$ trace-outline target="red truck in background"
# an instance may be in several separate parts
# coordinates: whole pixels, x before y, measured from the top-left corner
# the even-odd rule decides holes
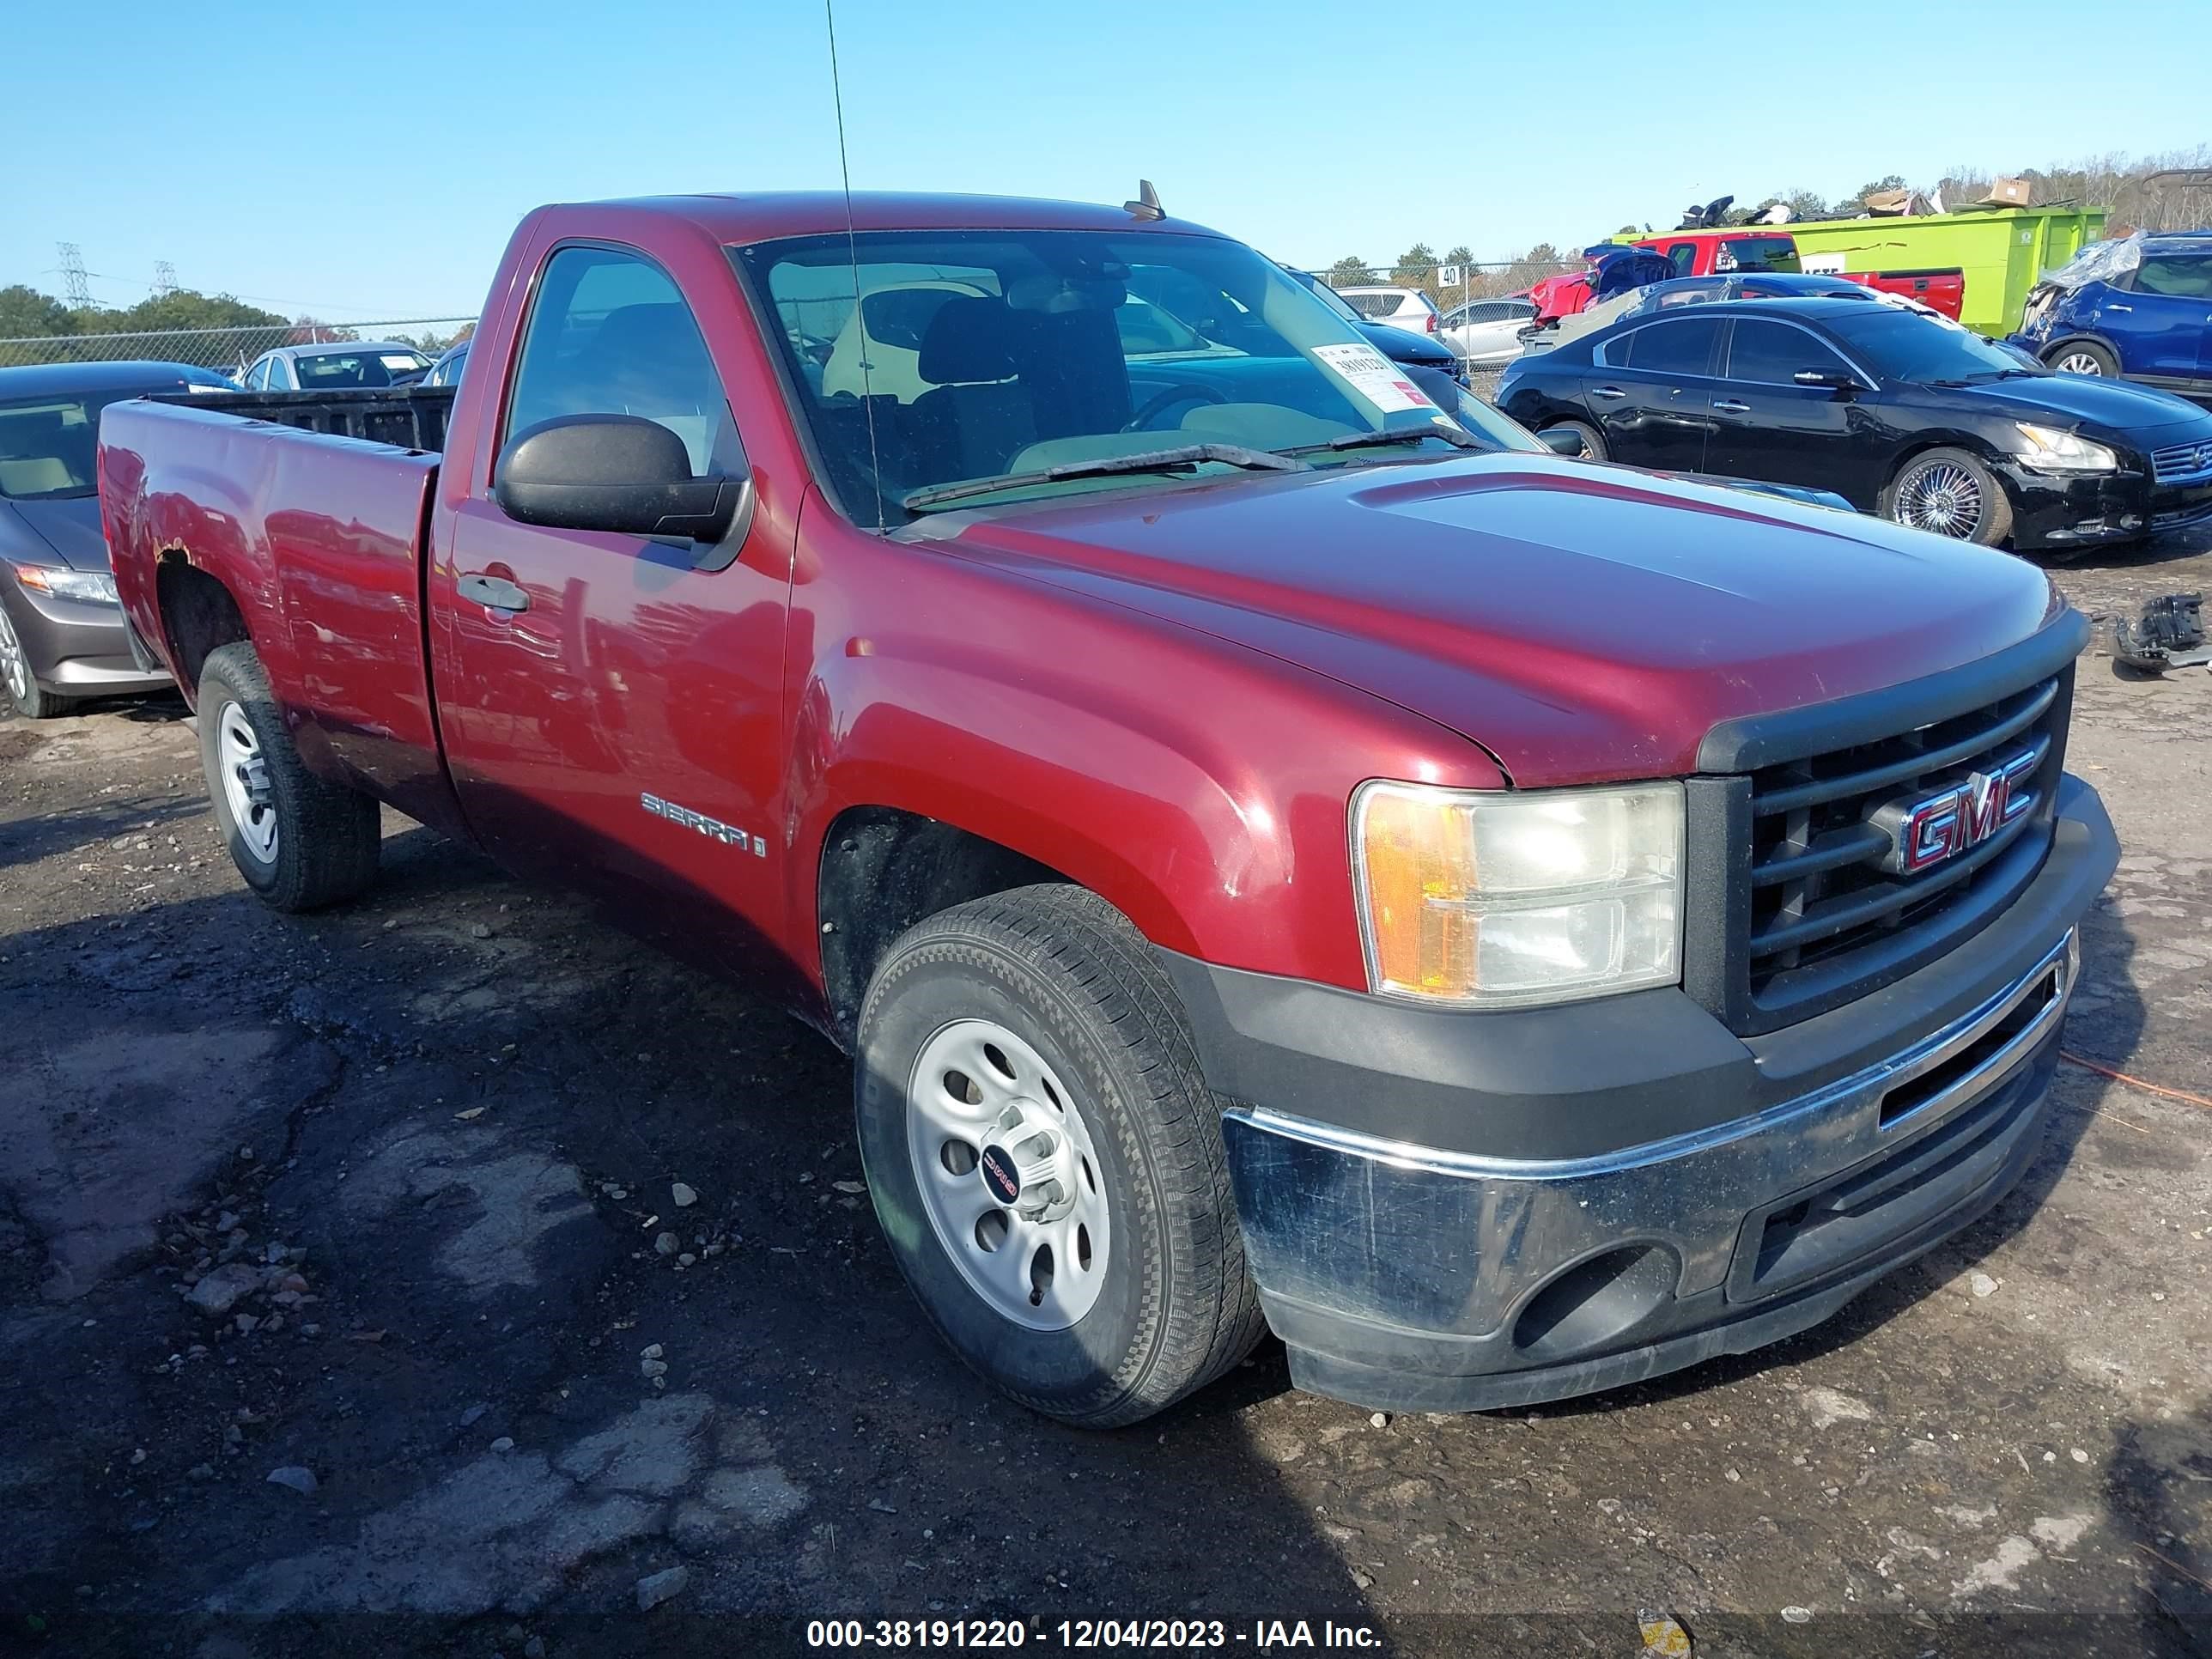
[[[1676,276],[1765,271],[1796,272],[1802,269],[1796,240],[1784,229],[1747,226],[1726,228],[1685,229],[1634,240],[1632,245],[1659,252],[1671,262]],[[1964,304],[1964,272],[1957,268],[1832,273],[1872,289],[1913,299],[1957,321]]]
[[[1152,213],[979,197],[689,197],[539,210],[510,242],[459,387],[118,403],[102,419],[100,495],[119,592],[139,643],[193,698],[213,810],[244,880],[280,909],[343,902],[374,878],[380,802],[608,906],[633,928],[785,1004],[854,1055],[859,1144],[888,1248],[936,1330],[981,1374],[1037,1410],[1091,1426],[1133,1422],[1225,1372],[1272,1327],[1301,1386],[1384,1409],[1497,1407],[1592,1392],[1800,1331],[1993,1206],[2036,1154],[2076,960],[2075,927],[2118,859],[2100,802],[2063,767],[2074,661],[2087,627],[2027,562],[1875,521],[1486,445],[1438,416],[1339,315],[1242,243]]]

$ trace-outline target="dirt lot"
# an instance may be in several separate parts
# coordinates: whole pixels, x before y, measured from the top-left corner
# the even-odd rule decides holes
[[[1261,1651],[1255,1620],[1334,1617],[1409,1653],[1637,1653],[1638,1607],[1672,1607],[1705,1655],[2172,1654],[2212,1650],[2212,1113],[2068,1066],[2043,1159],[1998,1213],[1803,1340],[1567,1408],[1392,1421],[1290,1391],[1278,1350],[1166,1419],[1115,1436],[1066,1431],[988,1395],[929,1335],[878,1244],[852,1144],[847,1067],[813,1036],[403,820],[388,821],[385,880],[362,905],[301,922],[265,914],[237,883],[209,826],[191,737],[172,702],[0,732],[0,1642],[44,1653],[720,1654],[790,1650],[810,1618],[1018,1615],[1055,1651],[1062,1618],[1218,1617],[1231,1650]],[[2212,1097],[2212,674],[2124,682],[2101,655],[2082,665],[2073,763],[2104,790],[2128,855],[2092,922],[2070,1050],[2168,1086]],[[2212,587],[2212,537],[2062,573],[2077,604],[2104,615],[2164,587]]]

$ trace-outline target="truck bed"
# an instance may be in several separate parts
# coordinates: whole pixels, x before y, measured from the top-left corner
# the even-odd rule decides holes
[[[100,459],[104,516],[119,595],[131,623],[148,641],[164,639],[163,586],[173,601],[196,571],[214,578],[260,626],[253,641],[309,765],[365,787],[434,823],[450,819],[425,660],[422,539],[441,457],[422,439],[441,438],[451,390],[339,392],[185,395],[114,403],[102,413]],[[171,663],[190,696],[199,662]]]
[[[155,400],[185,404],[332,435],[356,438],[426,453],[441,453],[457,387],[411,386],[342,392],[255,392],[160,394]]]

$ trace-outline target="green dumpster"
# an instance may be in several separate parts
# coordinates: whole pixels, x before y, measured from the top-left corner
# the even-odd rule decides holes
[[[1794,236],[1804,270],[1844,273],[1959,269],[1966,275],[1961,322],[1987,335],[2002,337],[2020,325],[2027,294],[2042,272],[2065,264],[2086,244],[2103,237],[2108,209],[2052,207],[1978,210],[1917,217],[1886,217],[1791,223],[1784,228]]]

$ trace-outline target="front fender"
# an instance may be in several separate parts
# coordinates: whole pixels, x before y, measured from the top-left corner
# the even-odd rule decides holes
[[[927,585],[890,581],[867,591],[928,595],[898,622],[822,635],[794,700],[788,906],[818,940],[816,879],[828,826],[848,807],[887,806],[945,822],[1048,866],[1113,902],[1153,943],[1213,963],[1364,989],[1366,981],[1351,885],[1346,807],[1363,780],[1381,775],[1494,789],[1506,780],[1477,746],[1419,716],[1278,659],[1113,605],[937,556]],[[878,543],[884,559],[933,556]],[[795,645],[811,620],[802,608],[793,617]]]

